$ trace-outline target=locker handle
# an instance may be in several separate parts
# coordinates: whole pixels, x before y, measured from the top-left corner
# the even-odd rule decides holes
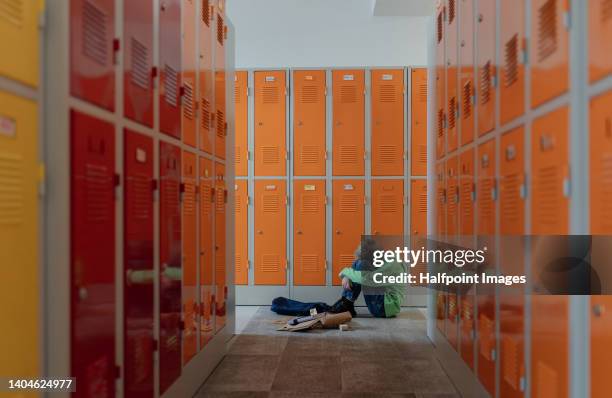
[[[592,309],[594,316],[599,317],[601,317],[605,312],[605,306],[604,306],[600,304],[597,304],[593,306]]]
[[[341,231],[340,230],[336,230],[336,235],[340,235],[341,233]]]
[[[303,235],[303,232],[300,230],[298,230],[296,231],[297,235]]]
[[[258,230],[257,232],[259,235],[263,235],[263,231],[262,230]]]

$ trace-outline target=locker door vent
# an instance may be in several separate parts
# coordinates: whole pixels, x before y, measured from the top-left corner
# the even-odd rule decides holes
[[[217,110],[217,116],[216,118],[217,122],[216,129],[216,133],[218,137],[224,137],[225,135],[225,115],[223,111],[219,110]]]
[[[103,11],[90,1],[85,1],[83,5],[82,26],[83,37],[82,44],[82,50],[84,55],[101,65],[107,65],[108,61],[108,46],[107,38],[108,34],[107,29],[107,16]]]
[[[482,68],[480,72],[480,89],[481,87],[480,100],[482,105],[486,104],[490,101],[491,81],[491,63],[489,60]]]
[[[195,186],[191,183],[186,183],[186,191],[184,197],[183,204],[183,208],[186,215],[195,215]]]
[[[358,156],[357,153],[357,147],[353,145],[342,145],[339,149],[339,157],[340,163],[345,164],[356,164]]]
[[[163,182],[164,186],[164,190],[163,188],[164,193],[163,197],[164,197],[163,201],[168,209],[173,209],[172,211],[174,214],[174,209],[179,203],[179,184],[176,180],[172,179],[167,179]]]
[[[173,107],[177,107],[178,105],[177,99],[178,95],[178,80],[179,82],[178,72],[173,68],[167,64],[165,66],[165,95],[164,97],[167,104]]]
[[[224,20],[222,16],[218,14],[217,15],[217,40],[219,44],[223,46],[224,42]]]
[[[263,198],[263,209],[264,213],[275,213],[279,212],[280,202],[280,200],[279,195],[274,194],[272,195],[264,195]]]
[[[427,83],[425,82],[423,82],[419,84],[418,91],[418,96],[419,102],[423,103],[427,103]]]
[[[455,18],[456,14],[456,0],[449,0],[449,24],[452,24]]]
[[[518,34],[516,34],[505,44],[505,61],[504,76],[505,86],[508,87],[515,83],[518,79]]]
[[[340,212],[345,213],[357,213],[358,209],[359,199],[358,195],[345,194],[340,197],[340,205],[339,203]]]
[[[241,164],[242,162],[241,151],[241,147],[239,146],[235,146],[234,156],[234,160],[235,164]]]
[[[541,397],[554,397],[559,396],[558,385],[559,382],[557,372],[549,366],[549,365],[542,361],[538,361],[536,368],[535,380],[537,380],[536,385],[536,396]]]
[[[91,164],[87,164],[85,175],[85,200],[87,204],[86,218],[88,224],[101,224],[110,220],[113,213],[114,205],[114,199],[113,178],[106,166]]]
[[[224,198],[225,194],[224,189],[221,188],[223,187],[220,187],[216,189],[216,197],[215,202],[216,212],[219,213],[224,213],[225,211],[225,202]]]
[[[18,27],[21,27],[23,23],[23,6],[24,0],[0,0],[0,18]]]
[[[146,90],[149,88],[150,77],[149,56],[148,48],[134,37],[132,37],[131,42],[131,81],[134,85]]]
[[[301,148],[300,154],[301,164],[314,164],[318,163],[319,153],[319,146],[306,145]]]
[[[301,270],[304,272],[318,272],[319,256],[315,254],[303,254],[301,257]]]
[[[379,98],[380,102],[385,103],[395,103],[397,99],[396,98],[396,87],[393,85],[381,85],[380,88],[379,94]]]
[[[427,162],[427,146],[425,145],[419,145],[418,150],[418,162],[421,163],[426,164]]]
[[[503,177],[501,181],[501,196],[502,202],[501,211],[504,219],[508,222],[515,223],[520,222],[519,217],[520,184],[519,174],[510,174]]]
[[[398,199],[396,195],[389,194],[385,194],[379,196],[380,209],[382,213],[395,213],[398,209]]]
[[[261,150],[262,152],[262,160],[263,164],[278,164],[280,159],[280,156],[278,147],[274,146],[263,146]]]
[[[209,182],[202,183],[201,198],[202,213],[206,216],[211,214],[211,188]]]
[[[210,131],[211,118],[210,107],[210,103],[207,99],[202,99],[201,106],[202,111],[201,126],[204,130]]]
[[[241,196],[237,195],[235,197],[235,212],[236,214],[240,214],[241,212],[241,206],[242,200]]]
[[[210,26],[210,7],[209,0],[202,0],[202,4],[201,15],[202,21],[207,25],[205,26]]]
[[[462,97],[463,107],[463,119],[466,120],[471,116],[472,108],[472,83],[473,82],[469,81],[464,84],[463,89]]]
[[[396,154],[397,156],[396,146],[392,145],[380,145],[379,147],[378,145],[379,159],[380,163],[385,164],[392,164],[396,161],[397,157]]]
[[[457,105],[456,102],[456,97],[451,97],[449,100],[448,108],[449,120],[449,129],[454,129],[456,125],[456,109]]]
[[[472,219],[472,207],[471,203],[472,189],[472,184],[470,179],[468,179],[463,181],[461,185],[461,191],[462,193],[461,198],[462,208],[462,212],[464,219]]]
[[[278,272],[280,269],[280,259],[278,255],[263,255],[262,262],[262,271],[265,272]]]
[[[494,335],[494,322],[490,318],[485,315],[481,315],[479,325],[480,345],[479,349],[480,353],[487,361],[493,361],[492,352],[495,346]]]
[[[17,225],[23,223],[24,201],[24,194],[23,190],[24,176],[22,166],[23,161],[21,156],[14,154],[0,153],[0,225]]]
[[[537,189],[534,193],[534,204],[539,209],[536,213],[538,219],[535,221],[536,225],[547,226],[556,226],[559,212],[561,208],[561,201],[563,198],[560,187],[562,186],[561,176],[558,167],[554,166],[543,167],[537,170],[536,180],[535,182]]]
[[[438,15],[437,20],[437,42],[440,44],[443,38],[443,14],[441,11]]]
[[[184,117],[189,120],[194,120],[194,103],[193,98],[194,100],[193,93],[194,95],[192,84],[185,81],[184,92]]]
[[[612,0],[601,0],[601,19],[604,24],[609,23],[612,19]]]
[[[317,86],[314,86],[310,85],[308,86],[304,86],[302,87],[301,98],[300,96],[301,103],[308,104],[318,103],[319,101],[319,91]]]
[[[242,101],[242,88],[239,84],[235,84],[234,90],[234,94],[235,104],[240,104]]]
[[[262,89],[263,99],[263,103],[266,104],[278,104],[279,102],[279,91],[278,87],[274,86],[264,86]]]
[[[417,208],[418,213],[426,214],[427,212],[427,192],[425,188],[424,192],[419,193],[418,197]]]
[[[519,343],[511,337],[504,337],[502,341],[503,359],[503,375],[504,381],[510,385],[515,390],[519,390],[520,371],[519,368]]]
[[[320,205],[319,204],[319,199],[318,195],[310,195],[306,194],[302,196],[302,204],[301,209],[302,213],[313,214],[317,214],[319,210]]]
[[[152,207],[151,206],[151,179],[145,174],[137,174],[127,177],[128,181],[128,192],[132,199],[129,211],[136,219],[145,220],[149,219],[152,215],[151,214]]]
[[[357,87],[353,85],[349,86],[345,86],[340,87],[340,102],[343,103],[356,103],[357,101]]]
[[[442,138],[444,135],[444,111],[443,109],[439,109],[438,112],[438,122],[437,120],[438,133],[437,131],[438,138]]]
[[[538,16],[539,23],[538,30],[539,41],[538,44],[538,61],[541,62],[545,60],[557,50],[557,11],[556,6],[557,0],[549,0],[539,9]]]
[[[346,267],[351,267],[356,257],[352,254],[341,254],[339,255],[340,269],[342,269]]]
[[[235,253],[235,269],[236,273],[240,273],[242,270],[242,259],[241,254],[237,253]]]

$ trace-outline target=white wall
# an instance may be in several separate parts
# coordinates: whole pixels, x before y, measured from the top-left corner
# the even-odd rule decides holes
[[[373,17],[374,0],[227,0],[227,12],[236,29],[236,68],[315,67],[382,66],[427,65],[427,17]]]

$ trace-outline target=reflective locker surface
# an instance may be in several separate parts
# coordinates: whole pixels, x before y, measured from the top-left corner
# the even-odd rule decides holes
[[[200,140],[199,144],[200,149],[210,154],[214,153],[213,152],[214,139],[212,134],[213,126],[213,120],[212,115],[214,112],[212,108],[214,99],[213,94],[214,83],[212,73],[212,30],[211,26],[213,7],[208,0],[203,0],[200,2],[201,10],[198,14],[198,34],[199,38],[198,43],[199,51],[198,68],[199,72],[198,93],[200,112],[200,126],[199,130]],[[236,131],[236,137],[240,136]]]
[[[197,179],[197,157],[193,152],[182,151],[182,228],[183,232],[182,239],[182,259],[183,263],[182,282],[182,304],[183,340],[182,353],[183,366],[189,362],[197,352],[197,318],[198,312],[197,289],[197,203],[196,195]]]
[[[501,43],[503,54],[503,59],[501,63],[500,106],[500,118],[501,124],[505,124],[513,119],[522,115],[525,110],[524,91],[525,87],[524,74],[526,55],[525,21],[524,2],[520,2],[504,0],[501,3],[500,12],[503,16],[500,21]]]
[[[248,143],[248,71],[235,71],[234,97],[235,115],[235,149],[234,156],[235,172],[236,176],[248,176],[248,162],[249,158]]]
[[[124,395],[132,397],[152,397],[154,390],[154,301],[154,197],[155,189],[153,139],[126,129],[124,133],[124,172],[125,177],[124,194],[124,263],[125,271],[123,277],[124,305]]]
[[[421,69],[412,69],[411,72],[412,77],[411,86],[412,91],[411,96],[411,102],[412,116],[411,121],[412,125],[411,134],[411,176],[425,176],[427,173],[427,100],[428,96],[427,79],[427,69],[423,68]]]
[[[116,297],[115,274],[115,186],[116,182],[115,165],[115,128],[112,124],[72,110],[70,114],[71,134],[70,160],[71,164],[71,303],[71,375],[81,381],[75,396],[85,397],[98,396],[114,396],[116,372],[115,343],[116,339],[115,320]]]
[[[182,43],[181,36],[181,0],[165,0],[163,5],[160,9],[159,18],[159,62],[160,74],[159,101],[159,127],[161,132],[176,138],[180,139],[181,135],[181,46],[176,43]]]
[[[228,295],[228,288],[226,278],[226,221],[228,194],[226,184],[225,166],[218,162],[215,165],[215,219],[214,247],[215,257],[215,284],[216,288],[215,299],[215,333],[219,332],[225,325],[226,321],[226,306]]]
[[[226,139],[228,126],[226,118],[227,113],[226,104],[226,85],[225,44],[227,33],[227,28],[225,25],[225,0],[217,0],[215,9],[216,15],[214,22],[217,28],[213,31],[214,45],[215,51],[214,80],[215,88],[214,88],[216,116],[215,117],[215,156],[222,159],[226,159]]]
[[[436,13],[436,44],[435,67],[435,72],[436,80],[434,84],[436,94],[436,105],[435,109],[436,115],[436,155],[439,160],[446,152],[446,117],[445,113],[446,105],[446,85],[445,80],[446,76],[445,61],[445,34],[446,30],[445,23],[445,8],[440,1]]]
[[[199,346],[201,350],[212,339],[215,319],[214,312],[213,259],[213,239],[214,223],[213,218],[214,192],[214,177],[212,161],[201,157],[199,170],[200,202],[200,284],[200,341]]]
[[[181,117],[182,139],[185,144],[195,148],[197,144],[196,132],[197,122],[196,118],[197,114],[196,77],[197,64],[196,57],[196,0],[182,0],[182,17],[181,21],[182,29],[182,42],[181,79],[182,95],[181,102],[182,110]]]
[[[475,23],[474,8],[474,0],[459,0],[459,11],[460,15],[459,36],[460,47],[459,54],[459,71],[460,75],[459,80],[460,89],[459,97],[461,133],[461,145],[465,145],[473,141],[474,133],[474,115],[475,85],[474,75],[475,71],[474,60],[474,27]]]
[[[249,263],[248,254],[248,213],[249,201],[248,184],[246,180],[236,180],[235,183],[235,285],[248,285],[248,279]]]
[[[340,285],[340,279],[334,276],[338,275],[343,268],[350,267],[355,259],[355,252],[361,241],[361,235],[365,233],[365,205],[364,180],[334,180],[333,185],[332,208],[333,213],[332,220],[333,225],[332,230],[332,249],[333,253],[332,264],[332,283],[335,285]]]
[[[458,112],[459,108],[458,101],[458,23],[458,11],[457,0],[446,0],[447,19],[446,34],[446,75],[447,93],[445,102],[447,119],[448,153],[456,150],[458,143]]]
[[[478,114],[478,135],[481,136],[493,130],[495,126],[497,75],[497,69],[495,61],[495,33],[496,27],[495,18],[496,6],[494,1],[477,1],[477,23],[477,74],[478,84],[477,88]]]
[[[411,200],[410,204],[411,212],[411,223],[410,234],[413,236],[420,236],[424,237],[427,236],[427,181],[423,179],[411,181]]]

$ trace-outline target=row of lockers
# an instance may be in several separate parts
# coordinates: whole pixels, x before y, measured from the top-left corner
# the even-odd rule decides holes
[[[325,70],[293,70],[289,73],[281,70],[253,72],[254,92],[253,107],[249,107],[249,77],[247,71],[237,71],[235,81],[236,137],[235,158],[236,176],[248,176],[248,160],[254,159],[254,176],[286,176],[288,159],[293,162],[293,175],[298,176],[324,176],[326,172],[326,160],[331,157],[333,176],[360,176],[365,174],[365,163],[370,156],[366,151],[366,112],[371,116],[371,174],[375,176],[404,176],[406,158],[411,158],[411,175],[420,176],[426,175],[427,153],[426,149],[427,89],[427,70],[413,68],[408,76],[412,90],[407,97],[404,69],[346,70],[332,70],[329,83]],[[411,150],[405,151],[405,122],[408,111],[408,100],[410,105],[410,124],[412,133]],[[329,154],[326,143],[328,113],[332,116],[332,146]],[[249,130],[254,136],[254,148],[252,154],[248,146]],[[288,151],[287,127],[291,132],[292,157]],[[249,112],[253,113],[253,126],[249,128]],[[371,103],[370,109],[366,109],[366,98],[369,94]],[[366,87],[366,73],[370,74],[370,87]],[[286,123],[292,110],[292,127]],[[330,110],[327,104],[328,95],[332,97]]]
[[[248,285],[249,265],[249,231],[254,235],[254,285],[285,285],[287,281],[287,271],[290,260],[287,256],[287,240],[293,241],[293,286],[325,286],[328,264],[332,264],[332,275],[337,275],[342,268],[351,266],[354,259],[354,254],[365,231],[365,212],[366,208],[365,181],[361,179],[334,179],[329,186],[324,179],[302,179],[293,181],[292,196],[288,196],[288,189],[286,180],[258,180],[254,182],[254,194],[248,192],[248,180],[237,180],[235,187],[235,234],[235,281],[237,285]],[[401,236],[405,235],[404,224],[405,210],[410,212],[410,234],[426,236],[427,196],[426,179],[411,179],[411,198],[404,197],[404,179],[372,179],[371,184],[371,234]],[[327,225],[332,222],[331,231],[332,259],[326,259]],[[249,205],[254,207],[254,225],[249,225],[248,211]],[[287,231],[287,217],[293,217],[293,231]],[[332,219],[327,221],[327,208],[331,208]],[[340,284],[339,278],[333,278],[333,284]]]

